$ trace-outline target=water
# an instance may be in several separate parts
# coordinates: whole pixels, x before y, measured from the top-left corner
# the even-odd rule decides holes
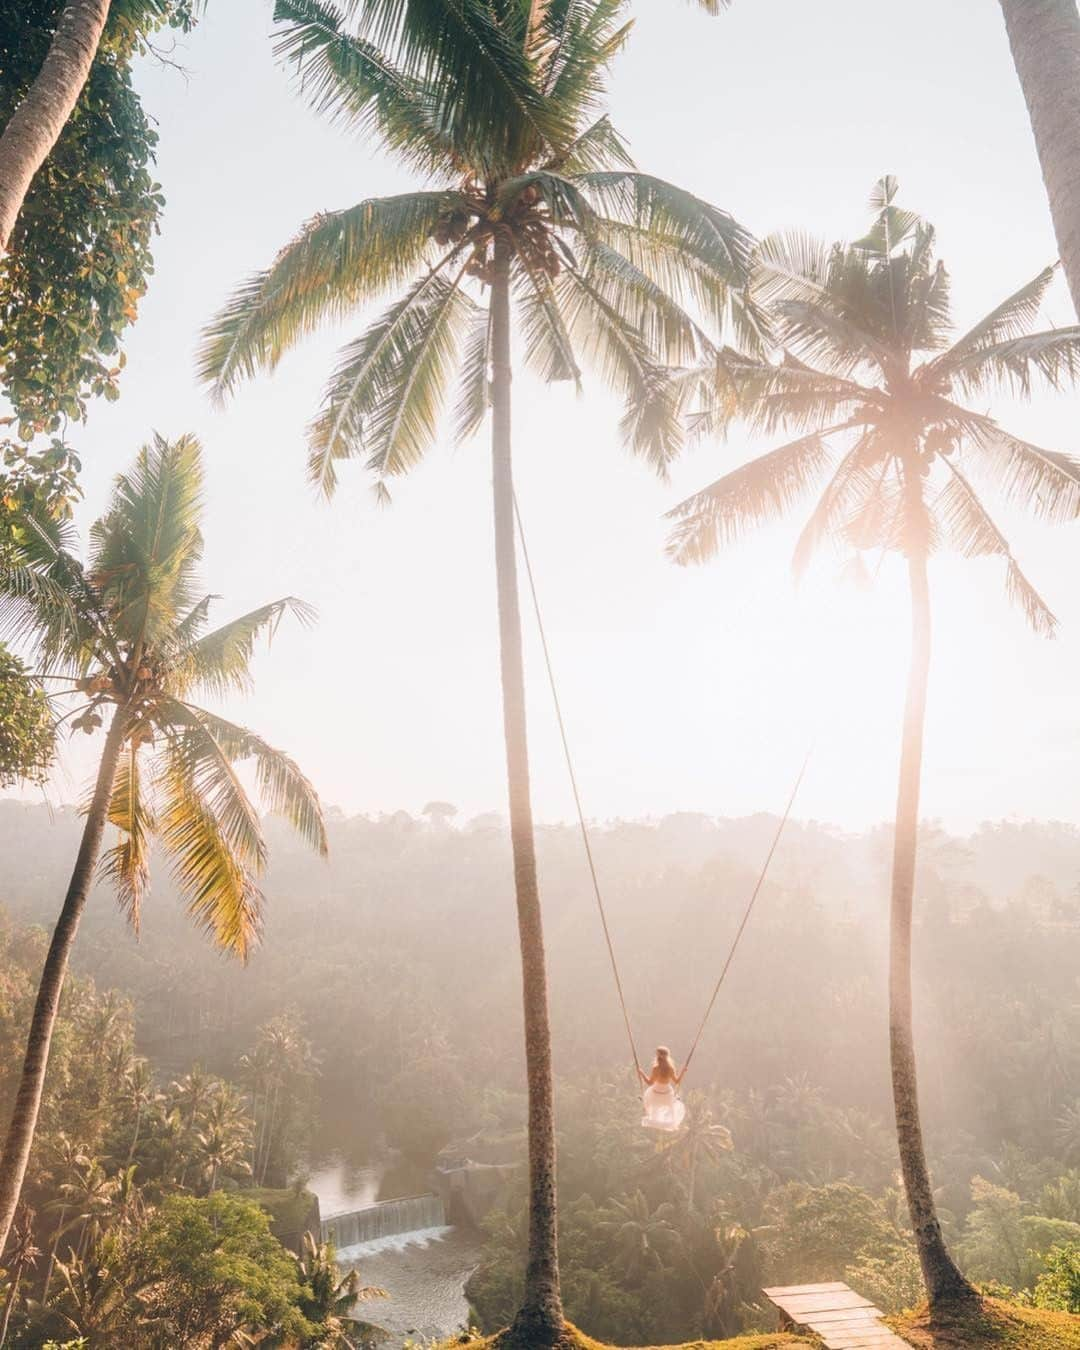
[[[441,1198],[432,1194],[407,1194],[427,1183],[423,1173],[401,1162],[358,1166],[334,1158],[314,1171],[306,1184],[319,1196],[324,1238],[334,1239],[340,1267],[357,1269],[362,1284],[384,1288],[390,1297],[357,1304],[355,1315],[389,1333],[385,1350],[449,1337],[468,1326],[468,1309],[463,1287],[480,1260],[480,1237],[446,1223]],[[389,1189],[392,1199],[378,1200]]]
[[[446,1225],[442,1199],[434,1193],[381,1201],[344,1214],[328,1214],[322,1220],[322,1235],[324,1240],[332,1241],[337,1248],[351,1247],[390,1237],[438,1228]]]
[[[445,1339],[468,1327],[468,1307],[463,1287],[480,1260],[481,1244],[479,1237],[459,1227],[443,1228],[424,1233],[401,1235],[339,1253],[340,1264],[356,1269],[362,1284],[384,1288],[390,1297],[357,1304],[354,1315],[388,1332],[387,1350],[397,1350],[408,1342],[420,1343]]]
[[[379,1192],[386,1169],[382,1166],[368,1165],[357,1166],[340,1159],[336,1158],[318,1166],[305,1181],[306,1186],[318,1196],[323,1217],[354,1211],[375,1203],[379,1198]]]
[[[426,1247],[429,1243],[446,1237],[456,1230],[452,1226],[444,1224],[385,1236],[336,1249],[336,1256],[340,1264],[361,1264],[373,1257],[389,1251],[402,1252],[408,1247],[417,1245]]]

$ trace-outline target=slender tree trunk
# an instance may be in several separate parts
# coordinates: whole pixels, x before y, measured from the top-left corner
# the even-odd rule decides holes
[[[1080,311],[1080,14],[1075,0],[1000,0],[1014,61],[1030,117],[1062,263],[1078,315]]]
[[[18,1294],[21,1282],[23,1270],[21,1262],[16,1264],[12,1274],[12,1282],[5,1303],[2,1322],[0,1326],[0,1350],[5,1345],[11,1316]]]
[[[49,1290],[56,1259],[59,1241],[63,1233],[64,1220],[66,1215],[66,1205],[62,1205],[59,1214],[58,1225],[55,1231],[49,1254],[41,1299],[43,1305],[47,1304]]]
[[[529,1237],[524,1300],[510,1332],[515,1343],[524,1346],[551,1346],[564,1328],[559,1281],[556,1214],[554,1104],[546,968],[531,805],[521,627],[518,596],[511,449],[510,385],[511,381],[509,279],[510,245],[497,237],[491,301],[493,493],[501,668],[513,866],[522,965],[526,1060],[528,1087]]]
[[[932,1313],[940,1312],[946,1305],[974,1298],[975,1293],[949,1256],[938,1221],[924,1148],[920,1121],[912,1013],[912,923],[923,740],[931,638],[931,610],[925,551],[917,547],[908,559],[912,612],[912,648],[904,721],[896,815],[891,900],[890,989],[890,1040],[892,1083],[901,1168],[915,1238]]]
[[[127,720],[122,710],[116,710],[106,739],[93,795],[67,894],[46,955],[31,1021],[19,1086],[0,1162],[0,1255],[6,1246],[24,1180],[38,1118],[52,1038],[69,959],[96,866]]]
[[[39,73],[0,136],[0,254],[6,252],[11,234],[33,178],[58,140],[85,85],[99,45],[110,7],[110,0],[69,0],[60,14],[53,40]]]

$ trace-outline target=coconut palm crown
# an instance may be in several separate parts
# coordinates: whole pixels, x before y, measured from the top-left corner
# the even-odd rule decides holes
[[[259,369],[272,369],[287,350],[324,320],[341,319],[390,290],[405,288],[342,352],[310,432],[310,478],[326,494],[335,486],[337,461],[362,454],[383,493],[387,479],[410,469],[431,444],[453,384],[456,435],[463,440],[477,429],[487,409],[491,356],[491,311],[476,296],[493,278],[497,243],[507,248],[526,365],[544,379],[579,381],[582,364],[592,364],[627,401],[627,443],[662,470],[680,444],[680,423],[663,368],[703,359],[712,349],[707,332],[729,324],[744,345],[758,342],[757,327],[743,296],[751,240],[731,216],[665,181],[635,172],[622,138],[597,107],[607,66],[626,38],[622,0],[481,3],[469,0],[451,6],[387,3],[348,7],[357,17],[316,0],[277,0],[278,56],[298,73],[300,88],[321,112],[376,139],[428,180],[424,190],[360,203],[310,220],[269,266],[242,285],[209,327],[200,354],[200,374],[222,398]],[[389,57],[375,40],[392,44]]]
[[[1006,537],[988,512],[975,484],[981,478],[1005,501],[1050,522],[1080,516],[1080,461],[1008,433],[993,417],[965,402],[1003,389],[1027,398],[1038,380],[1059,391],[1080,377],[1080,326],[1032,332],[1056,270],[1049,266],[958,338],[953,337],[948,273],[935,256],[933,226],[896,204],[896,180],[880,180],[872,196],[873,227],[859,242],[829,246],[795,234],[763,240],[755,262],[753,290],[786,354],[775,364],[723,353],[713,365],[682,375],[683,387],[703,379],[719,392],[718,406],[725,418],[735,390],[746,425],[757,432],[799,431],[799,437],[727,474],[674,507],[670,553],[680,563],[705,561],[753,526],[784,515],[819,481],[825,485],[797,542],[794,564],[800,572],[826,539],[860,550],[879,549],[926,552],[950,544],[966,556],[1000,555],[1006,562],[1006,587],[1038,633],[1051,634],[1055,616],[1021,570]],[[698,435],[717,429],[707,411],[694,419]]]
[[[200,693],[214,697],[250,688],[250,660],[259,637],[271,634],[286,613],[310,621],[312,609],[291,596],[272,602],[210,631],[209,615],[216,596],[200,592],[197,571],[201,556],[202,469],[199,442],[188,435],[170,443],[160,437],[141,450],[131,471],[117,478],[108,510],[92,529],[89,561],[78,559],[67,525],[39,523],[26,531],[22,550],[0,576],[0,623],[15,636],[37,643],[40,676],[81,696],[67,719],[72,729],[92,733],[109,717],[121,745],[107,815],[119,838],[102,858],[102,867],[136,929],[148,880],[151,840],[156,837],[171,861],[174,878],[192,916],[227,951],[246,958],[260,931],[262,898],[255,882],[268,856],[259,815],[235,771],[239,761],[251,761],[260,798],[267,809],[285,815],[311,847],[325,855],[326,838],[317,794],[293,761],[253,732],[193,702]]]

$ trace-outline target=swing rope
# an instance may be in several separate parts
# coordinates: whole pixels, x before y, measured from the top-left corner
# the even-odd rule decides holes
[[[804,777],[813,751],[812,746],[807,752],[800,768],[790,795],[735,936],[703,1017],[683,1065],[682,1074],[686,1073],[696,1051],[740,942],[749,922],[756,902],[767,875],[772,859],[784,832]]]
[[[641,1074],[641,1068],[593,853],[589,829],[585,817],[548,643],[516,490],[513,495],[514,515],[560,736],[597,907],[635,1070]],[[683,1078],[694,1056],[748,924],[765,881],[774,855],[787,825],[813,753],[812,745],[804,758],[739,925],[682,1069]]]
[[[583,809],[575,770],[557,687],[519,505],[515,491],[513,495],[514,513],[535,616],[555,710],[557,722],[593,888],[627,1036],[635,1069],[640,1073],[641,1069],[611,934],[604,905],[588,829]]]

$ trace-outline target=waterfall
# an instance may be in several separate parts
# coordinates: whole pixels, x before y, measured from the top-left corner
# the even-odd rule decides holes
[[[408,1233],[441,1228],[446,1224],[443,1200],[433,1193],[419,1196],[398,1198],[375,1203],[352,1212],[329,1216],[321,1222],[322,1240],[333,1242],[336,1248],[340,1249]]]

